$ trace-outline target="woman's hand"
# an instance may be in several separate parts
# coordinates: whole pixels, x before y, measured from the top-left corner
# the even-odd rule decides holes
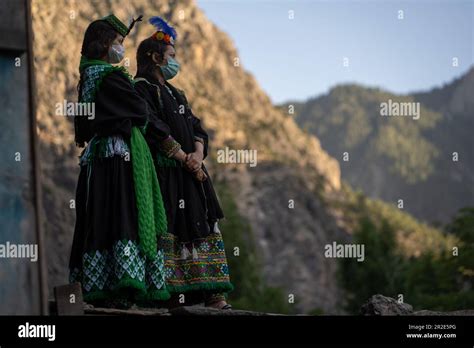
[[[173,156],[173,158],[177,160],[182,163],[185,163],[186,161],[187,155],[184,151],[180,149],[180,150],[176,152]]]
[[[201,169],[203,159],[203,155],[201,151],[196,151],[186,155],[185,165],[188,170],[192,172],[196,172]]]

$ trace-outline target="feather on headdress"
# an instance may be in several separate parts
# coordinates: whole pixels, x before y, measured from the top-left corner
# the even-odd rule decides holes
[[[163,41],[168,44],[173,45],[177,37],[177,33],[175,29],[171,26],[163,19],[157,16],[149,18],[149,23],[153,25],[158,31],[151,36],[157,40]]]
[[[142,21],[143,15],[138,15],[140,16],[136,18],[138,19],[136,19],[132,17],[130,24],[128,28],[127,35],[128,35],[135,25],[137,21],[138,22]]]
[[[141,15],[136,19],[132,18],[132,20],[129,26],[128,27],[113,14],[111,14],[101,19],[107,22],[120,34],[124,37],[126,37],[130,32],[136,23],[137,22],[142,20],[143,15]]]

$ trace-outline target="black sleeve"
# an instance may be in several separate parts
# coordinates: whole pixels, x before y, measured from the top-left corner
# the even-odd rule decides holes
[[[201,139],[204,146],[203,152],[204,156],[204,158],[206,158],[208,153],[208,140],[209,138],[207,133],[203,128],[200,119],[193,115],[192,116],[192,120],[194,132],[195,137]]]
[[[115,71],[104,77],[97,92],[95,100],[95,109],[94,132],[102,136],[107,136],[119,134],[128,139],[131,135],[131,128],[134,126],[143,126],[146,124],[148,111],[147,105],[143,98],[141,98],[134,88],[130,80],[120,71]]]
[[[146,130],[146,138],[149,146],[155,150],[158,150],[163,140],[167,139],[170,135],[170,127],[163,121],[162,112],[159,103],[158,93],[156,87],[148,85],[146,82],[140,82],[135,83],[135,88],[137,92],[147,103],[149,113],[148,124]]]
[[[195,136],[196,137],[203,141],[202,142],[204,146],[204,151],[203,149],[204,157],[205,158],[206,158],[208,153],[208,145],[209,137],[207,132],[205,131],[199,118],[195,116],[191,109],[189,105],[189,103],[184,93],[184,92],[181,91],[186,104],[187,109],[188,109],[191,116],[194,134]]]

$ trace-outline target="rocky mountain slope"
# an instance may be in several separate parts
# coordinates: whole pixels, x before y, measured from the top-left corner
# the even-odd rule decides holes
[[[408,95],[397,95],[374,88],[366,88],[355,85],[337,86],[324,95],[296,104],[296,119],[299,125],[318,137],[326,151],[340,162],[342,177],[353,187],[361,190],[370,197],[384,200],[396,204],[399,198],[404,200],[404,209],[418,218],[431,222],[445,223],[462,207],[474,204],[474,144],[471,132],[474,125],[474,110],[472,96],[474,92],[474,67],[464,75],[448,84],[430,91]],[[389,101],[405,103],[420,103],[420,116],[417,120],[412,117],[381,117],[380,112],[380,105]],[[343,160],[345,151],[349,154],[348,160]],[[453,161],[454,152],[458,155],[457,160]]]
[[[77,157],[79,151],[73,146],[73,131],[71,119],[55,115],[55,105],[66,100],[75,102],[80,49],[83,34],[89,22],[112,12],[123,19],[143,13],[147,17],[154,15],[165,16],[178,30],[177,57],[182,64],[182,69],[174,84],[185,90],[196,114],[200,116],[212,136],[212,146],[210,163],[216,181],[226,183],[234,194],[241,214],[249,220],[264,267],[264,275],[268,284],[281,287],[295,296],[298,313],[318,308],[334,313],[339,294],[334,274],[336,262],[323,258],[323,244],[347,235],[340,230],[317,196],[315,192],[330,192],[340,187],[339,167],[336,161],[323,151],[317,139],[302,132],[293,120],[275,108],[252,76],[241,67],[235,65],[238,54],[230,39],[206,18],[193,1],[158,2],[149,0],[119,1],[68,1],[34,0],[32,8],[33,14],[35,63],[38,92],[38,130],[41,142],[40,147],[48,257],[50,287],[67,282],[67,266],[76,212],[71,207],[78,172]],[[215,161],[217,151],[227,146],[233,149],[258,150],[258,165],[252,168],[244,164],[223,164]],[[141,40],[152,34],[152,27],[144,22],[125,41],[130,73],[135,73],[135,50]],[[290,199],[296,201],[294,210],[287,207]]]

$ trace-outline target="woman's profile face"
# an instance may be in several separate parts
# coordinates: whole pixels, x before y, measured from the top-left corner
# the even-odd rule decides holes
[[[120,62],[123,58],[125,53],[123,45],[124,38],[121,34],[117,34],[114,39],[109,45],[107,55],[102,59],[112,64],[116,64]]]
[[[170,45],[168,45],[167,44],[166,49],[163,55],[163,62],[165,66],[168,62],[168,58],[171,57],[174,59],[175,59],[175,55],[176,53],[174,47]]]
[[[123,45],[124,37],[122,35],[118,34],[117,34],[115,38],[111,43],[111,47],[113,45]]]

